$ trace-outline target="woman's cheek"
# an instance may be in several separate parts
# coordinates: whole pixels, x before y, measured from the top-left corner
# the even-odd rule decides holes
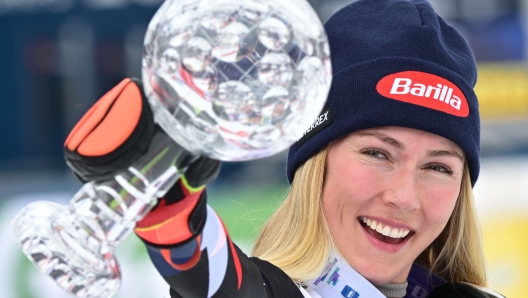
[[[426,214],[426,218],[429,218],[431,222],[438,224],[442,229],[448,221],[455,207],[458,196],[458,191],[446,191],[444,187],[444,189],[439,189],[433,192],[435,196],[429,196],[429,198],[422,202],[422,207]]]

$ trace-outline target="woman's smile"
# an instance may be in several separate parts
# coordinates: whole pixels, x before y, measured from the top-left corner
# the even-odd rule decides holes
[[[357,219],[364,231],[367,237],[374,247],[387,252],[392,253],[399,251],[415,233],[412,229],[407,228],[400,225],[395,225],[385,224],[386,220],[375,219],[370,217],[362,216]]]

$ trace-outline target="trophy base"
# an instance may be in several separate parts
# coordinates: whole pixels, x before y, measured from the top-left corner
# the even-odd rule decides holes
[[[65,291],[80,298],[111,297],[120,286],[120,273],[118,263],[110,253],[101,254],[94,250],[89,250],[78,243],[91,243],[93,248],[100,246],[99,240],[92,237],[83,229],[76,222],[69,211],[68,207],[49,202],[35,202],[25,207],[12,222],[12,229],[15,237],[21,246],[22,250],[32,263],[43,273],[49,276]]]

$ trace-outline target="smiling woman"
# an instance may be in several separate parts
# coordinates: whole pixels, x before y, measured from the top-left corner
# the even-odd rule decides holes
[[[480,233],[472,191],[479,174],[480,124],[477,99],[473,90],[476,80],[476,67],[472,53],[464,39],[438,16],[426,1],[390,1],[358,1],[337,12],[325,25],[331,48],[334,78],[324,113],[329,120],[323,128],[306,135],[289,150],[287,174],[292,188],[284,202],[264,227],[255,244],[253,255],[266,260],[280,268],[315,297],[330,295],[321,285],[326,278],[343,297],[356,297],[348,292],[349,287],[359,293],[363,288],[342,269],[349,266],[387,297],[458,297],[457,291],[467,297],[494,297],[479,291],[466,292],[463,285],[486,286],[487,280]],[[425,267],[426,273],[417,273]]]

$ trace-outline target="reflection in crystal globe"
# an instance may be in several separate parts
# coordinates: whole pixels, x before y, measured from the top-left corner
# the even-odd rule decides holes
[[[306,57],[299,63],[298,68],[298,69],[302,74],[303,80],[308,81],[310,81],[317,78],[315,77],[324,69],[322,61],[318,58],[314,57]]]
[[[284,22],[280,20],[275,17],[269,17],[259,23],[259,39],[261,43],[265,45],[269,49],[277,51],[282,49],[285,45],[289,43],[292,37],[292,33],[290,29]]]
[[[208,30],[215,31],[222,29],[229,25],[233,20],[235,16],[236,12],[234,11],[213,11],[207,13],[202,17],[200,18],[199,23],[202,27]]]
[[[320,80],[320,76],[324,74],[324,66],[322,61],[318,58],[309,56],[304,58],[298,65],[298,69],[301,74],[301,80],[300,85],[311,85],[316,86],[324,83],[325,82]],[[308,101],[312,100],[318,96],[316,88],[308,89],[299,89],[300,96],[303,100]]]
[[[286,2],[279,0],[167,0],[163,7],[168,8],[166,12],[158,12],[149,26],[145,43],[143,76],[144,86],[156,120],[166,133],[190,151],[217,159],[240,161],[268,156],[285,149],[297,140],[318,115],[324,105],[331,81],[330,59],[325,32],[317,16],[305,0],[290,0]]]
[[[215,68],[208,66],[203,71],[195,73],[192,78],[195,85],[201,90],[205,92],[210,95],[217,89],[218,81],[217,72]]]
[[[211,46],[208,41],[201,37],[192,37],[184,46],[182,52],[183,59],[183,64],[189,71],[194,72],[199,72],[204,70],[206,66],[210,63],[211,59]]]
[[[190,132],[192,132],[194,136],[198,142],[211,143],[215,141],[218,137],[218,130],[216,122],[205,113],[202,113],[196,117],[190,119],[187,128]]]
[[[264,126],[257,129],[251,134],[247,143],[250,146],[254,148],[264,148],[269,146],[278,140],[281,136],[281,132],[279,128],[272,126]]]
[[[269,90],[263,97],[262,103],[260,104],[261,108],[261,112],[263,119],[264,123],[269,124],[275,124],[281,120],[288,115],[289,111],[289,105],[290,103],[288,90],[282,87],[274,87]]]
[[[257,37],[256,33],[240,22],[232,22],[227,26],[217,31],[217,35],[213,37],[216,43],[212,50],[212,55],[219,60],[230,63],[237,62],[254,52],[254,47],[257,41]]]
[[[243,83],[236,81],[229,81],[220,84],[213,100],[213,107],[217,116],[228,121],[235,121],[244,124],[254,120],[255,115],[258,114],[255,95],[248,86]]]
[[[315,41],[310,39],[304,39],[296,38],[295,42],[297,43],[299,47],[306,55],[310,56],[314,55],[315,51]]]
[[[282,53],[270,52],[262,57],[260,61],[257,66],[258,68],[258,77],[261,82],[270,86],[282,86],[286,87],[290,84],[293,74],[293,65],[291,60],[289,56]]]
[[[173,47],[179,47],[184,44],[190,39],[191,35],[191,31],[189,30],[183,30],[183,31],[172,34],[171,38],[169,40],[169,45]]]
[[[174,108],[178,106],[181,101],[180,97],[176,90],[172,87],[170,82],[172,77],[167,77],[165,74],[161,74],[155,78],[156,82],[151,82],[159,91],[158,100],[166,106]]]
[[[170,49],[167,49],[163,52],[162,63],[161,65],[167,74],[172,74],[177,72],[180,68],[181,63],[180,58],[178,51],[172,48],[168,48]]]
[[[187,15],[172,19],[170,19],[163,28],[163,30],[167,36],[168,44],[173,47],[180,47],[185,43],[192,37],[194,32],[193,26],[189,25],[192,20],[191,15]]]
[[[245,20],[250,22],[254,24],[258,23],[265,14],[269,12],[269,7],[263,4],[256,1],[245,1],[239,11],[239,15]]]

